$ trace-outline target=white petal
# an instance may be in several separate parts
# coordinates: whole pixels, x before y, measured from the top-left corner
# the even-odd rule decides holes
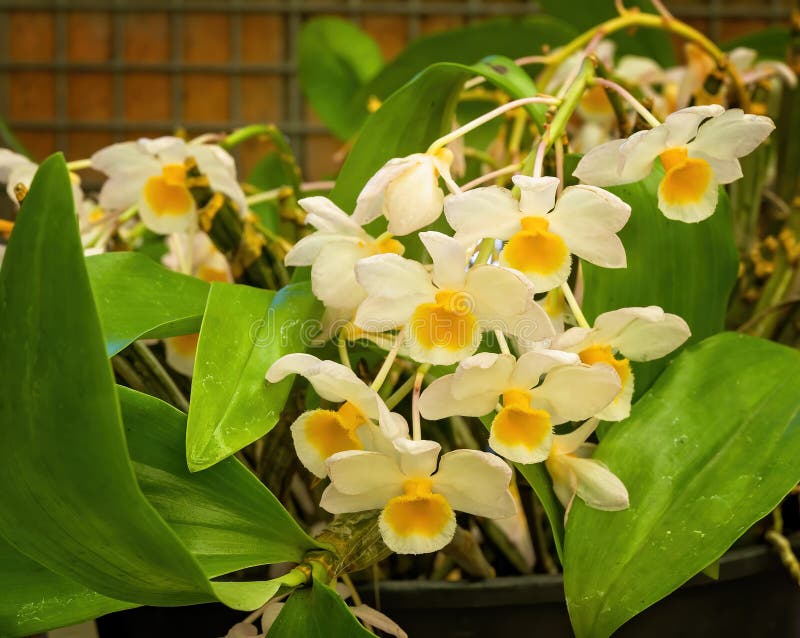
[[[417,159],[419,154],[403,158],[395,158],[390,160],[370,178],[359,195],[353,217],[356,223],[363,226],[377,218],[383,214],[385,191],[391,181],[411,167]]]
[[[14,152],[4,148],[0,148],[0,183],[9,183],[9,175],[16,169],[20,167],[33,167],[33,171],[37,170],[37,165],[28,158],[23,155]]]
[[[370,296],[393,298],[419,295],[425,298],[433,298],[435,289],[431,282],[430,275],[421,263],[394,254],[388,253],[375,255],[362,260],[356,265],[356,277],[358,281]]]
[[[440,444],[434,441],[426,440],[413,440],[405,438],[394,439],[393,444],[399,455],[400,461],[400,468],[404,476],[408,478],[426,478],[435,472],[441,448]]]
[[[742,72],[748,70],[753,67],[759,54],[756,50],[746,47],[737,47],[727,53],[729,62],[739,71]]]
[[[441,289],[459,289],[463,286],[466,275],[467,255],[464,246],[454,239],[442,233],[433,231],[419,233],[419,237],[432,259],[433,263],[433,282]]]
[[[465,245],[471,245],[480,240],[489,237],[505,240],[511,237],[520,227],[519,221],[521,217],[518,203],[509,190],[498,186],[489,186],[475,189],[458,194],[449,194],[444,201],[444,212],[449,225],[456,231],[454,239]]]
[[[617,422],[626,419],[630,414],[631,404],[635,386],[634,372],[630,371],[623,384],[621,390],[605,408],[597,412],[596,415],[600,420]],[[596,364],[591,367],[608,367],[604,364]]]
[[[340,234],[331,233],[326,231],[321,231],[312,233],[300,239],[287,253],[284,260],[287,266],[307,266],[312,264],[324,247],[332,244],[357,246],[360,240],[356,237]]]
[[[517,361],[510,379],[510,387],[522,389],[531,389],[539,384],[541,376],[562,365],[575,365],[581,363],[577,354],[552,350],[538,350],[524,353]]]
[[[334,233],[362,237],[364,232],[360,225],[356,222],[329,199],[321,196],[301,198],[297,203],[307,214],[305,222],[319,230]]]
[[[126,209],[138,202],[144,185],[149,177],[159,175],[162,171],[160,162],[153,157],[143,152],[136,142],[125,142],[111,145],[97,152],[91,157],[92,167],[106,174],[109,178],[103,185],[98,197],[98,203],[104,209],[113,211]]]
[[[513,356],[509,355],[484,352],[472,356],[460,362],[454,374],[452,393],[458,404],[462,401],[467,401],[472,397],[483,394],[497,397],[509,386],[512,370],[514,369],[515,361]]]
[[[589,506],[596,509],[611,511],[625,510],[629,507],[629,499],[627,489],[620,479],[609,470],[604,464],[597,460],[574,457],[564,457],[562,462],[567,463],[577,479],[577,495]]]
[[[399,328],[407,324],[416,307],[429,299],[410,296],[408,297],[390,298],[374,296],[366,298],[359,306],[353,321],[358,328],[370,333],[380,333]]]
[[[569,456],[563,455],[553,455],[546,460],[545,465],[551,477],[553,489],[555,493],[565,510],[565,521],[569,513],[573,501],[577,491],[577,478],[569,464],[564,461]]]
[[[694,223],[699,222],[711,216],[714,212],[716,208],[718,199],[718,183],[713,175],[706,189],[698,202],[682,204],[673,204],[666,201],[663,195],[663,186],[666,180],[662,180],[658,190],[658,206],[660,211],[669,219],[676,220],[688,223]]]
[[[319,299],[327,306],[355,309],[366,297],[366,292],[355,279],[355,266],[357,262],[370,254],[369,250],[362,243],[354,244],[347,242],[338,242],[326,245],[322,248],[313,264],[311,271],[311,277],[312,289],[315,295]]]
[[[274,362],[268,370],[265,379],[271,383],[276,383],[280,381],[290,374],[300,374],[305,376],[306,372],[311,369],[320,364],[321,360],[315,356],[304,353],[294,353],[285,355]]]
[[[716,180],[719,184],[728,184],[737,180],[743,177],[741,165],[738,159],[722,159],[708,155],[700,151],[693,147],[689,148],[689,157],[702,159],[709,163],[714,173]]]
[[[433,381],[422,393],[419,402],[420,413],[426,420],[436,420],[456,415],[467,416],[482,416],[491,412],[494,408],[499,397],[499,393],[481,393],[456,401],[453,395],[452,390],[454,375],[450,374]]]
[[[551,232],[558,234],[563,238],[570,252],[594,264],[608,268],[622,268],[626,266],[626,257],[624,247],[616,234],[626,223],[630,215],[631,209],[629,205],[616,196],[602,189],[593,186],[581,185],[566,188],[557,202],[555,210],[548,216]]]
[[[382,508],[390,499],[402,493],[401,485],[388,485],[368,491],[355,494],[345,494],[341,492],[331,483],[324,491],[320,500],[320,507],[333,514],[339,514],[365,511]]]
[[[193,342],[195,346],[190,352],[186,350],[186,345],[190,343],[187,339],[188,335],[185,337],[173,337],[164,339],[165,355],[166,360],[169,366],[188,377],[192,378],[196,351],[196,341]]]
[[[585,422],[570,433],[562,435],[555,435],[552,451],[552,455],[569,454],[574,452],[584,444],[595,430],[599,424],[599,419],[593,417]]]
[[[612,367],[602,364],[590,366],[581,364],[577,365],[557,367],[548,373],[543,383],[531,391],[532,398],[531,403],[533,407],[547,410],[553,417],[554,425],[560,422],[582,420],[592,417],[608,405],[621,390],[620,378]]]
[[[438,185],[438,173],[433,163],[427,155],[409,169],[395,178],[386,188],[383,211],[388,220],[388,229],[392,234],[400,236],[411,233],[432,223],[439,217],[443,209],[444,194]]]
[[[559,178],[549,176],[536,178],[523,175],[515,175],[512,179],[513,183],[520,188],[520,198],[519,209],[524,215],[543,216],[555,207],[556,193],[560,182]]]
[[[38,165],[28,161],[28,163],[16,163],[8,170],[4,180],[1,181],[6,181],[6,191],[8,196],[13,203],[19,205],[16,197],[15,188],[18,184],[22,184],[25,188],[29,189],[33,179],[38,169]],[[75,202],[79,202],[78,197]]]
[[[626,183],[627,179],[622,176],[620,169],[622,162],[621,148],[626,140],[613,140],[596,147],[587,152],[580,160],[573,173],[575,177],[588,184],[599,186],[611,186]]]
[[[553,341],[550,346],[553,349],[571,352],[579,352],[593,343],[593,337],[595,333],[592,329],[579,327],[572,327],[556,337]]]
[[[623,159],[620,169],[620,173],[624,181],[617,183],[630,183],[640,181],[649,175],[654,161],[668,146],[666,141],[669,131],[664,124],[648,131],[639,131],[628,138],[620,148]]]
[[[326,458],[314,444],[309,440],[308,431],[308,422],[314,416],[317,411],[314,410],[303,413],[297,417],[290,427],[294,446],[297,456],[303,466],[313,474],[319,478],[325,477],[327,472],[326,463]]]
[[[644,56],[626,55],[621,57],[615,66],[614,70],[614,74],[632,84],[638,84],[642,83],[646,84],[661,83],[664,81],[664,70],[653,60]]]
[[[675,112],[669,115],[664,122],[664,127],[668,130],[667,143],[668,147],[679,147],[687,145],[697,134],[698,128],[703,121],[709,118],[715,118],[724,112],[723,107],[714,104],[689,107]]]
[[[237,179],[235,162],[228,152],[214,144],[188,144],[186,148],[186,154],[194,157],[197,162],[198,168],[208,179],[212,189],[225,195],[235,203],[241,215],[246,215],[248,208],[243,191]]]
[[[690,328],[682,318],[676,315],[665,313],[657,306],[624,308],[599,315],[595,321],[594,327],[597,331],[597,338],[603,340],[628,358],[635,361],[647,361],[660,358],[673,351],[687,340],[691,333]]]
[[[395,459],[389,456],[375,452],[355,450],[349,450],[332,455],[327,461],[327,468],[331,483],[340,493],[349,495],[366,494],[375,490],[393,488],[400,493],[405,478]],[[378,507],[384,505],[384,501],[372,507]]]
[[[470,296],[476,316],[483,321],[502,320],[503,317],[519,315],[527,310],[533,298],[534,290],[525,278],[519,273],[507,268],[490,265],[479,265],[470,269],[467,275],[465,285],[466,293]]]
[[[479,516],[494,518],[506,518],[515,514],[516,510],[515,502],[508,488],[512,474],[509,465],[495,455],[475,450],[462,449],[450,452],[442,456],[438,470],[433,478],[433,491],[440,493],[447,499],[453,509]]]
[[[386,509],[381,512],[378,523],[383,540],[389,549],[398,554],[422,554],[435,552],[446,546],[453,538],[456,527],[455,514],[448,504],[444,503],[449,511],[449,516],[440,529],[432,535],[428,533],[415,533],[399,535],[387,520]],[[444,498],[434,494],[434,498]]]
[[[740,109],[730,109],[702,125],[690,147],[709,155],[723,159],[739,158],[749,154],[766,139],[775,128],[773,121],[769,117],[758,115],[746,114]]]

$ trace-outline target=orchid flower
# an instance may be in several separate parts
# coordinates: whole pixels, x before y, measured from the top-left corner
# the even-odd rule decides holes
[[[598,186],[608,186],[640,181],[649,175],[656,157],[660,160],[666,172],[658,188],[658,207],[667,218],[689,222],[698,222],[712,215],[717,205],[718,185],[731,183],[743,177],[738,159],[752,152],[775,129],[774,124],[769,117],[746,114],[740,109],[725,109],[717,105],[687,107],[668,116],[664,123],[650,130],[637,132],[627,139],[608,142],[588,152],[580,161],[573,174],[583,181]]]
[[[236,170],[233,158],[218,145],[186,142],[178,137],[161,137],[154,139],[142,138],[134,142],[117,143],[100,150],[91,157],[92,167],[105,173],[108,177],[99,194],[99,204],[106,210],[124,210],[136,204],[142,220],[150,230],[162,234],[193,231],[198,225],[196,204],[189,187],[185,160],[193,157],[201,174],[207,178],[211,189],[230,198],[243,216],[247,210],[244,194],[236,179]]]
[[[15,188],[19,183],[28,189],[39,166],[25,156],[0,147],[0,184],[5,184],[7,195],[15,205],[19,205],[15,192]],[[70,172],[70,177],[76,210],[81,211],[83,207],[84,196],[81,186],[81,180],[77,174]]]
[[[327,467],[331,482],[322,495],[320,506],[334,514],[380,509],[379,528],[385,544],[396,553],[419,554],[437,551],[447,545],[454,536],[456,525],[454,510],[491,518],[505,518],[515,515],[516,507],[509,488],[512,473],[510,467],[497,456],[481,451],[463,449],[452,451],[439,458],[441,446],[433,441],[402,438],[394,439],[392,452],[343,451],[328,458]]]
[[[559,181],[556,177],[534,178],[517,174],[512,180],[521,189],[519,202],[508,189],[495,186],[478,188],[462,193],[448,196],[445,201],[445,216],[455,231],[455,239],[468,246],[486,237],[509,241],[501,252],[499,263],[522,273],[532,282],[538,293],[552,289],[567,281],[571,268],[572,254],[603,267],[621,268],[627,265],[624,248],[616,234],[628,220],[631,208],[618,197],[599,188],[584,185],[569,187],[555,200]]]
[[[592,418],[568,434],[556,435],[545,465],[552,479],[554,491],[565,509],[566,519],[576,496],[582,499],[589,507],[609,511],[623,510],[629,508],[629,499],[627,489],[620,479],[615,475],[600,461],[590,458],[595,446],[585,442],[599,424],[598,418]]]
[[[326,460],[336,453],[348,450],[386,450],[390,440],[408,434],[408,427],[404,418],[398,414],[391,413],[377,393],[373,390],[349,368],[336,362],[321,360],[312,355],[300,353],[284,355],[271,366],[266,375],[267,382],[276,383],[291,374],[299,374],[307,379],[322,399],[341,404],[337,410],[317,409],[305,412],[298,417],[291,426],[292,437],[299,460],[311,472],[321,478],[327,475]],[[378,421],[381,426],[375,426],[374,421]]]
[[[359,260],[372,255],[387,253],[403,254],[404,246],[387,235],[374,239],[350,216],[325,197],[318,196],[301,199],[298,203],[307,213],[305,223],[317,228],[315,232],[299,240],[286,254],[285,260],[286,266],[311,266],[311,279],[312,289],[316,297],[321,300],[327,309],[332,309],[336,315],[347,316],[350,320],[355,310],[367,295],[356,280],[354,267]]]
[[[513,461],[527,464],[541,462],[549,456],[553,441],[553,426],[569,421],[582,420],[595,415],[608,405],[620,391],[621,385],[618,376],[610,366],[590,366],[582,364],[577,355],[549,350],[527,352],[517,360],[510,354],[479,353],[462,361],[455,372],[435,380],[420,396],[420,412],[426,419],[438,419],[453,415],[482,416],[494,411],[501,396],[503,404],[492,423],[489,440],[489,446],[499,454]]]
[[[558,336],[551,344],[551,348],[577,353],[582,362],[590,365],[599,364],[613,367],[619,377],[621,389],[612,402],[596,415],[605,421],[619,421],[629,417],[634,387],[634,377],[629,361],[648,361],[665,356],[683,344],[691,334],[690,328],[682,318],[673,314],[666,313],[657,306],[623,308],[598,315],[593,328],[575,327]],[[615,353],[620,353],[624,358],[618,358]]]
[[[478,265],[467,270],[468,253],[459,242],[438,232],[422,232],[419,236],[434,261],[431,273],[420,263],[392,254],[378,255],[361,260],[356,265],[356,279],[367,292],[367,297],[358,308],[354,323],[366,332],[382,332],[401,328],[403,342],[412,358],[419,362],[445,365],[454,363],[476,352],[483,331],[495,330],[532,340],[547,338],[555,334],[546,313],[533,299],[533,289],[526,279],[513,270],[491,265]]]
[[[450,178],[449,167],[452,162],[452,153],[446,149],[442,149],[434,154],[418,153],[402,158],[391,159],[370,178],[359,195],[353,217],[356,223],[363,226],[383,215],[388,221],[388,232],[398,236],[407,235],[430,224],[441,215],[444,194],[438,184],[439,177]]]

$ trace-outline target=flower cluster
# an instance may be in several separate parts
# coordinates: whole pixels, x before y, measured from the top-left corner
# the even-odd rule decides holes
[[[629,416],[634,389],[633,361],[650,361],[675,351],[691,334],[685,320],[656,306],[623,308],[599,315],[589,326],[568,283],[581,260],[606,268],[626,268],[626,251],[618,235],[632,213],[629,204],[601,187],[644,179],[659,159],[665,170],[659,190],[659,207],[668,218],[695,223],[715,210],[718,187],[741,176],[738,158],[752,151],[774,128],[770,119],[716,106],[696,106],[677,111],[652,129],[598,146],[583,157],[574,173],[583,183],[565,188],[557,177],[514,175],[512,189],[496,186],[461,189],[449,174],[453,155],[435,143],[427,153],[389,160],[365,185],[352,216],[321,195],[299,200],[314,231],[296,243],[286,256],[287,265],[310,266],[312,291],[326,305],[328,337],[357,335],[387,349],[386,360],[370,386],[346,365],[301,354],[286,355],[267,371],[267,380],[274,383],[293,373],[304,376],[330,407],[305,412],[290,426],[299,460],[316,476],[330,479],[320,505],[333,514],[380,509],[379,527],[387,547],[399,553],[424,553],[443,548],[455,534],[455,510],[493,518],[511,517],[517,508],[510,489],[511,464],[544,463],[567,513],[576,496],[595,509],[616,510],[628,507],[628,490],[609,468],[591,457],[593,446],[588,441],[600,421],[619,421]],[[441,455],[434,422],[449,417],[482,417],[490,430],[487,450],[459,449]],[[379,392],[397,356],[419,366],[404,386],[412,395],[411,430],[403,417],[391,411]],[[364,226],[384,217],[387,231],[373,235]],[[412,260],[405,251],[419,240],[427,254]],[[563,298],[570,308],[555,312],[542,301]],[[452,234],[428,229],[443,214]],[[432,432],[431,440],[422,439],[422,417]],[[439,178],[451,192],[445,196]],[[494,348],[487,332],[498,340]]]

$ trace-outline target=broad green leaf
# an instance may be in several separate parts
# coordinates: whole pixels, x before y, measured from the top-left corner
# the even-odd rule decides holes
[[[351,638],[375,636],[363,627],[353,615],[340,595],[332,588],[314,579],[312,587],[299,589],[294,592],[287,601],[267,634],[268,638]]]
[[[76,582],[52,572],[16,550],[0,536],[0,637],[13,638],[35,634],[55,628],[73,624],[137,605],[116,600],[101,595]]]
[[[361,120],[358,110],[353,108],[354,100],[358,98],[360,88],[374,77],[383,65],[383,59],[378,45],[370,36],[349,21],[334,17],[322,17],[311,20],[304,25],[300,33],[298,44],[298,77],[302,88],[313,109],[332,133],[341,139],[347,139],[358,130]]]
[[[609,37],[617,44],[617,57],[624,55],[640,55],[652,58],[665,68],[676,64],[676,59],[669,33],[662,30],[640,28],[635,30],[620,31]],[[539,4],[545,13],[564,20],[581,32],[593,28],[606,21],[618,16],[614,2],[593,0],[540,0]],[[645,12],[656,13],[653,4],[647,0],[628,0],[625,4],[630,10],[638,8]]]
[[[138,481],[145,495],[199,561],[208,575],[215,576],[252,566],[280,562],[300,562],[306,551],[320,548],[303,531],[266,487],[236,459],[228,458],[202,473],[190,473],[185,462],[186,415],[156,398],[124,388],[119,388],[120,399],[130,453]]]
[[[578,637],[604,638],[640,611],[665,596],[721,556],[750,526],[770,512],[800,479],[800,353],[768,341],[727,332],[710,338],[685,352],[673,362],[646,395],[634,407],[630,418],[612,427],[597,449],[596,458],[606,464],[627,485],[631,508],[617,513],[590,509],[577,500],[570,513],[565,542],[565,587],[572,623]]]
[[[69,177],[63,157],[59,153],[46,160],[39,169],[21,209],[0,272],[0,351],[4,352],[0,378],[6,400],[0,402],[0,476],[4,494],[0,504],[0,532],[12,546],[50,570],[112,598],[144,604],[169,605],[188,604],[218,599],[236,608],[251,609],[263,603],[276,588],[274,583],[211,583],[193,557],[140,491],[129,459],[116,392],[82,252]]]
[[[538,15],[519,18],[497,18],[420,38],[411,43],[400,55],[388,64],[363,90],[362,107],[366,115],[366,99],[372,95],[384,100],[430,65],[441,62],[459,63],[469,65],[477,63],[488,55],[500,55],[510,59],[541,54],[544,48],[555,49],[579,34],[569,23],[548,16]]]
[[[210,284],[199,279],[169,270],[142,254],[135,252],[116,252],[87,257],[86,263],[92,290],[105,337],[107,355],[112,356],[140,338],[163,338],[194,333],[199,330]]]
[[[786,60],[788,52],[787,50],[790,40],[790,33],[789,28],[782,26],[773,26],[728,41],[721,47],[728,52],[738,47],[745,47],[753,49],[757,51],[760,59],[765,59]]]
[[[267,384],[264,379],[266,371],[274,361],[285,354],[304,351],[319,324],[320,305],[311,292],[309,284],[292,284],[275,293],[245,286],[214,282],[211,288],[200,334],[194,372],[186,440],[186,457],[190,471],[202,470],[233,454],[269,431],[277,423],[291,386],[290,379],[277,384]]]
[[[553,490],[551,479],[543,463],[523,465],[518,463],[514,463],[515,467],[531,486],[543,507],[550,523],[556,550],[560,560],[563,560],[564,518],[564,510]],[[489,430],[495,413],[479,418],[488,431]]]
[[[737,277],[738,259],[727,196],[722,188],[717,209],[711,217],[699,223],[691,224],[667,219],[657,208],[657,189],[664,172],[658,164],[649,177],[638,183],[607,188],[633,207],[630,219],[619,235],[626,249],[627,269],[605,269],[584,262],[585,288],[583,309],[590,322],[603,312],[625,307],[655,305],[684,318],[693,332],[688,343],[695,343],[723,330],[728,299]],[[634,363],[637,398],[649,387],[670,359],[674,358],[680,350],[662,359],[646,363]]]

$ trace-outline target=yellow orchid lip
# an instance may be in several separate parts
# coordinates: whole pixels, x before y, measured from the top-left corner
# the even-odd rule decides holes
[[[143,189],[143,194],[148,204],[155,214],[161,216],[180,216],[191,212],[195,205],[194,200],[187,186],[186,173],[186,167],[182,164],[167,164],[162,167],[162,175],[149,177]]]
[[[477,319],[472,310],[472,302],[468,295],[461,291],[441,290],[436,293],[434,302],[422,304],[416,308],[409,322],[409,330],[413,338],[424,347],[428,349],[441,348],[453,351],[461,349],[471,344],[477,323]]]
[[[546,218],[537,216],[521,218],[521,230],[512,236],[503,250],[504,259],[508,265],[522,272],[549,275],[559,270],[562,266],[569,253],[564,240],[558,235],[549,231],[549,222]]]
[[[496,414],[491,427],[492,437],[496,442],[509,447],[523,447],[529,450],[534,450],[542,445],[552,432],[552,424],[550,415],[546,410],[532,408],[530,404],[531,396],[529,391],[513,389],[503,393],[503,408]]]
[[[390,499],[384,509],[382,515],[383,523],[398,537],[405,539],[416,536],[431,540],[443,533],[451,523],[454,516],[452,509],[444,496],[431,492],[432,483],[429,478],[408,479],[403,485],[404,494]]]
[[[312,412],[306,423],[305,433],[308,441],[317,451],[323,459],[345,450],[362,450],[363,446],[356,432],[359,426],[367,422],[366,418],[356,406],[349,402],[344,402],[337,411],[319,409]]]
[[[617,358],[613,353],[610,345],[599,344],[595,344],[579,352],[579,356],[582,362],[588,365],[599,363],[603,363],[612,366],[617,373],[620,379],[621,384],[624,385],[627,380],[631,375],[631,368],[628,359],[622,358]]]
[[[713,172],[708,162],[703,159],[688,157],[688,151],[686,147],[675,147],[662,152],[659,156],[666,172],[660,186],[659,190],[665,202],[672,205],[682,205],[696,203],[701,201],[713,177]]]

